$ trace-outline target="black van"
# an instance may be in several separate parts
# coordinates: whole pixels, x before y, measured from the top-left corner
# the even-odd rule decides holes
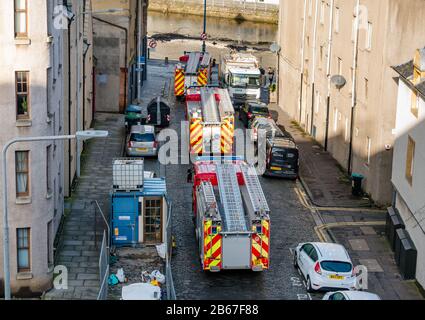
[[[264,175],[291,179],[296,180],[299,175],[299,152],[298,148],[293,139],[286,137],[276,137],[273,139],[267,139],[266,150],[266,164],[265,171]]]
[[[171,112],[169,104],[165,100],[160,97],[157,97],[150,102],[147,107],[147,114],[148,112],[146,124],[153,125],[160,128],[168,127],[170,125],[171,117]],[[159,110],[159,115],[158,113]]]

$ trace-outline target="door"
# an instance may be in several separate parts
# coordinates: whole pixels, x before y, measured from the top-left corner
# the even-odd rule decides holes
[[[127,68],[120,68],[120,87],[119,106],[119,113],[124,113],[125,109],[126,109],[127,99],[126,93],[127,91],[127,80],[128,72]]]
[[[305,277],[306,277],[308,273],[308,269],[310,258],[309,256],[311,252],[314,248],[311,244],[305,244],[301,249],[299,254],[298,261],[299,266],[301,271]]]
[[[136,197],[114,197],[113,200],[113,238],[114,244],[120,245],[130,244],[134,244],[138,242],[138,223],[137,219],[138,213],[138,203]]]
[[[143,215],[143,243],[148,244],[158,244],[163,242],[163,227],[164,223],[163,218],[163,199],[160,197],[155,197],[151,198],[144,198]]]
[[[251,269],[251,239],[249,234],[243,235],[239,235],[223,234],[222,241],[222,250],[223,254],[222,261],[222,269]]]

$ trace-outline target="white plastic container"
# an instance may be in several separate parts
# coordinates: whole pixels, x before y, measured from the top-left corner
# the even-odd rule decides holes
[[[140,190],[143,188],[144,178],[144,159],[119,159],[114,161],[113,166],[113,188],[116,190],[123,190],[127,191],[134,190]]]

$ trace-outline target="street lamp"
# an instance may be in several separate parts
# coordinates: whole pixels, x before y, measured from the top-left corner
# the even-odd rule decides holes
[[[207,2],[208,1],[204,0],[204,13],[203,30],[203,34],[206,35],[207,19]],[[205,54],[206,48],[206,42],[204,39],[202,47],[202,50]]]
[[[109,135],[109,131],[91,130],[84,131],[77,131],[75,135],[50,136],[36,137],[26,137],[14,138],[5,144],[2,151],[2,172],[3,174],[2,179],[3,187],[2,191],[3,199],[3,232],[4,262],[4,291],[6,300],[11,300],[10,279],[9,250],[9,237],[8,214],[8,209],[7,202],[8,204],[7,185],[7,152],[10,146],[16,143],[25,142],[69,140],[76,139],[77,141],[83,141],[95,138],[105,138]]]

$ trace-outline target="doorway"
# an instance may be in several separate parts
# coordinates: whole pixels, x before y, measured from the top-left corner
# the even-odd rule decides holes
[[[163,203],[162,198],[144,198],[144,210],[143,215],[144,219],[143,235],[143,242],[146,244],[157,244],[163,242]]]

